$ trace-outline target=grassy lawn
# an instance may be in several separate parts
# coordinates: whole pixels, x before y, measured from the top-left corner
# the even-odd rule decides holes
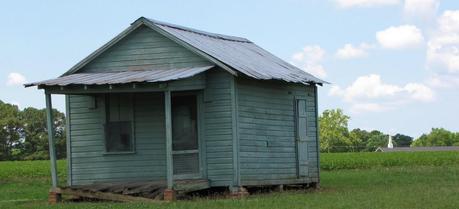
[[[188,201],[179,201],[172,203],[144,204],[140,203],[130,204],[101,202],[97,203],[64,203],[53,206],[50,208],[291,208],[429,208],[459,208],[459,152],[449,153],[411,153],[397,154],[389,153],[325,154],[321,156],[323,166],[331,163],[336,165],[332,168],[323,168],[321,175],[321,190],[291,191],[276,193],[252,195],[248,198],[242,200],[220,199],[207,199],[199,198]],[[47,199],[47,193],[50,183],[48,175],[49,166],[47,161],[38,161],[34,162],[0,162],[0,208],[48,208]],[[65,182],[65,162],[61,160],[59,174]],[[383,164],[384,158],[403,161],[402,165],[395,163]],[[350,165],[354,165],[352,169],[346,169]],[[405,159],[413,159],[412,163]],[[428,160],[426,161],[419,160],[420,158]],[[359,163],[360,160],[368,163]],[[419,161],[424,162],[425,165],[419,163]],[[374,163],[369,163],[373,159]]]

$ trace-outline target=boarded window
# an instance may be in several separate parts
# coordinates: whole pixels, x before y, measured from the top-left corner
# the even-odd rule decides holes
[[[133,111],[132,106],[132,96],[129,94],[107,94],[106,97],[106,115],[105,134],[105,138],[106,152],[130,152],[134,151],[133,121],[132,120]]]

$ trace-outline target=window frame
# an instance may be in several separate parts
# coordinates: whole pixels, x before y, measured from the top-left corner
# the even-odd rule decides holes
[[[135,94],[125,93],[110,93],[108,94],[104,94],[103,98],[104,102],[103,120],[104,136],[103,143],[104,141],[104,155],[113,155],[136,154],[136,147],[135,124],[135,98]],[[111,122],[129,122],[131,126],[131,133],[130,135],[131,139],[130,141],[131,149],[127,151],[109,151],[107,145],[107,141],[109,140],[108,135],[109,137],[107,126]],[[115,95],[120,96],[126,96],[130,98],[128,98],[129,112],[128,114],[129,116],[128,120],[110,121],[110,97]]]

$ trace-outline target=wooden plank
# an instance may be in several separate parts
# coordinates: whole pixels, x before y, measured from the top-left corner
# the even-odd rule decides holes
[[[320,177],[319,179],[320,173],[320,152],[319,154],[320,149],[319,144],[320,140],[319,127],[319,123],[318,118],[319,120],[318,109],[318,89],[316,84],[314,87],[314,91],[315,101],[314,99],[315,107],[315,115],[316,133],[315,137],[316,151],[317,155],[316,153],[317,158],[316,158],[317,172],[315,173],[318,178],[316,183],[320,183]]]
[[[169,68],[184,66],[208,64],[209,61],[193,53],[148,27],[142,26],[142,22],[135,22],[135,27],[132,26],[120,36],[92,54],[87,58],[75,66],[70,73],[80,70],[86,72],[98,72],[110,70],[111,71],[123,71],[127,70],[131,67],[139,67],[153,65],[156,67]]]
[[[164,93],[165,107],[165,117],[166,139],[166,154],[167,176],[166,174],[167,180],[167,188],[172,190],[173,186],[173,173],[172,142],[172,126],[171,105],[171,92],[169,91],[165,91]]]
[[[68,95],[65,96],[66,112],[66,131],[65,129],[66,135],[66,141],[67,161],[67,183],[70,187],[72,184],[72,155],[71,157],[72,150],[71,129],[71,125],[70,127],[71,122],[70,109],[71,105],[70,96]]]
[[[197,122],[198,136],[199,149],[200,171],[201,175],[203,178],[207,178],[207,150],[206,141],[204,135],[205,126],[204,115],[205,114],[204,110],[203,95],[203,91],[201,91],[197,93],[197,113],[198,113],[197,117],[198,123]]]
[[[62,75],[68,75],[73,73],[77,71],[87,64],[99,55],[114,45],[130,33],[139,27],[142,24],[137,23],[133,24],[119,34],[111,40],[95,51],[79,62],[69,70],[65,73]]]
[[[57,189],[58,183],[57,169],[56,156],[55,146],[54,135],[54,123],[52,105],[51,94],[45,94],[46,107],[47,119],[48,140],[49,146],[49,152],[51,167],[52,187]]]
[[[298,167],[298,174],[300,177],[304,177],[308,176],[308,165],[309,161],[308,156],[307,132],[308,132],[307,128],[307,124],[306,103],[306,99],[296,99],[296,123],[297,127],[296,128],[296,139]]]
[[[97,118],[99,122],[99,127],[102,127],[103,121],[101,112],[103,112],[103,100],[99,101],[100,105],[97,109],[76,114],[71,114],[72,124],[76,124],[74,129],[71,129],[72,139],[72,152],[73,150],[72,162],[73,172],[79,174],[74,176],[74,183],[79,184],[87,182],[98,181],[122,180],[126,178],[141,179],[165,178],[166,168],[165,149],[164,114],[162,93],[137,93],[134,99],[135,107],[135,128],[136,152],[131,154],[115,155],[106,155],[104,152],[104,136],[102,128],[95,128],[88,124],[86,118]],[[80,95],[72,95],[72,101],[77,101],[82,104],[87,103],[86,96]],[[110,171],[116,174],[110,176]],[[76,118],[75,115],[82,116]]]
[[[69,195],[77,196],[87,198],[105,200],[120,202],[145,202],[150,203],[159,202],[156,200],[150,199],[148,198],[138,197],[126,195],[110,193],[102,192],[98,192],[82,191],[66,188],[61,190],[62,194]]]
[[[174,189],[181,192],[190,192],[199,190],[206,189],[210,187],[209,182],[207,179],[197,179],[195,180],[177,180],[174,185]]]
[[[255,180],[243,180],[242,183],[245,186],[255,186],[266,185],[264,186],[273,185],[277,185],[282,184],[286,185],[293,184],[304,184],[313,182],[311,178],[296,179],[296,178],[285,179],[281,179],[277,178],[277,179]]]
[[[268,174],[287,174],[296,179],[296,166],[295,123],[295,97],[301,96],[305,99],[305,105],[310,105],[314,98],[311,92],[312,88],[308,87],[293,85],[279,85],[279,82],[268,82],[254,81],[247,79],[240,79],[239,83],[239,105],[240,109],[239,116],[239,128],[241,152],[241,164],[245,166],[241,171],[243,185],[248,178],[258,178],[257,182],[261,184],[271,181],[271,178],[284,178],[278,175],[269,176]],[[314,142],[315,129],[315,109],[308,106],[305,109],[304,114],[307,118],[306,122],[313,125],[306,125],[309,132],[304,137],[307,143],[308,148],[316,144],[308,144]],[[311,160],[317,160],[308,154],[317,155],[317,152],[310,150],[311,152],[306,155]],[[266,172],[266,174],[256,176],[257,174]],[[313,130],[314,134],[309,133]]]
[[[233,150],[232,148],[233,156],[233,187],[239,187],[240,185],[240,181],[239,160],[239,138],[238,117],[238,98],[237,85],[236,78],[232,75],[230,88],[231,90],[231,109],[232,131],[232,144]]]
[[[229,186],[234,184],[233,155],[233,124],[231,108],[233,107],[231,99],[231,82],[232,76],[221,69],[214,70],[206,71],[206,88],[204,91],[204,115],[203,119],[205,126],[203,134],[206,142],[207,177],[210,181],[212,186]],[[215,152],[217,149],[223,152]]]

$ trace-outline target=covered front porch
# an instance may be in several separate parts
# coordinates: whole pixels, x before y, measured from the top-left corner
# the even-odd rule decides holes
[[[205,147],[202,131],[203,103],[203,91],[205,87],[205,74],[197,74],[187,78],[166,82],[133,82],[113,84],[99,84],[37,85],[45,91],[48,127],[53,126],[52,105],[52,94],[66,94],[67,132],[68,186],[58,185],[55,144],[53,137],[52,128],[48,129],[51,166],[52,188],[50,193],[57,194],[61,191],[72,191],[76,188],[98,188],[102,185],[113,184],[116,188],[132,192],[129,186],[136,185],[154,185],[158,191],[164,191],[164,198],[170,200],[174,199],[175,191],[191,191],[210,187],[206,176]],[[134,190],[145,189],[149,187],[138,186]]]

